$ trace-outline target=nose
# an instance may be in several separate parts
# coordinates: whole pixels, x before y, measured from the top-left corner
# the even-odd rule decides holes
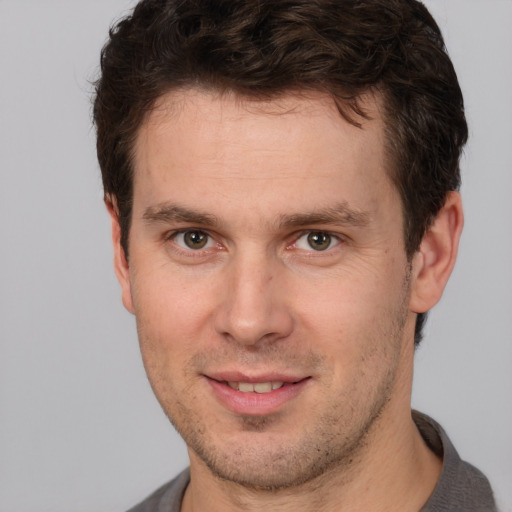
[[[289,336],[293,329],[293,318],[290,310],[286,284],[278,263],[270,261],[265,257],[259,257],[253,254],[240,255],[230,263],[229,267],[225,271],[220,302],[215,313],[214,323],[216,331],[226,339],[247,346],[252,346],[271,343]]]

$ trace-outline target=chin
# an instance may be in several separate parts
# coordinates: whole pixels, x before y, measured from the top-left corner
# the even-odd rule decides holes
[[[289,489],[310,484],[335,468],[336,471],[345,470],[352,464],[359,450],[365,443],[367,429],[344,437],[340,431],[337,439],[327,439],[327,432],[304,433],[294,439],[289,433],[277,434],[269,432],[271,420],[267,418],[252,418],[244,421],[245,431],[227,435],[221,440],[194,435],[190,437],[191,432],[184,432],[191,454],[191,462],[198,461],[201,465],[205,465],[215,477],[244,487],[248,489],[273,491]]]

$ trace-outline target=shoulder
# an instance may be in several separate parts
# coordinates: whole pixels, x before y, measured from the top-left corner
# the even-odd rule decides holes
[[[488,480],[482,472],[470,464],[462,460],[445,432],[437,422],[425,415],[414,411],[413,418],[423,438],[432,451],[443,458],[443,465],[441,475],[433,493],[420,512],[445,512],[449,511],[480,512],[495,512],[496,508],[492,490]]]
[[[129,512],[179,512],[183,495],[190,479],[190,474],[187,468],[175,478],[158,489],[149,496],[143,501],[128,511]]]

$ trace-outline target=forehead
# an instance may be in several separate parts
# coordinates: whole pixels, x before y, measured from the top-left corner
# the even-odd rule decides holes
[[[343,118],[331,96],[320,93],[288,93],[269,100],[248,99],[234,94],[189,89],[171,92],[161,97],[140,128],[135,146],[134,209],[139,192],[148,203],[175,199],[179,191],[186,201],[193,197],[207,201],[211,192],[222,194],[227,202],[243,195],[248,198],[258,194],[271,205],[292,206],[301,202],[317,208],[323,205],[317,204],[338,193],[337,202],[362,202],[366,210],[379,192],[392,186],[387,176],[384,133],[379,97],[371,94],[360,100],[369,119],[359,119],[361,127],[351,124]],[[269,186],[279,190],[279,197],[270,202]]]
[[[360,95],[357,99],[357,106],[366,117],[356,114],[349,105],[325,92],[319,91],[283,91],[268,98],[247,96],[229,90],[225,91],[192,87],[173,90],[159,97],[143,120],[138,131],[137,143],[149,129],[155,134],[161,129],[165,129],[170,124],[193,124],[198,121],[207,120],[209,124],[204,124],[205,132],[209,129],[213,132],[216,124],[228,127],[231,122],[248,122],[260,119],[272,120],[276,125],[281,121],[285,122],[291,118],[303,122],[308,119],[312,124],[320,119],[325,122],[329,120],[334,131],[358,127],[365,132],[384,134],[383,110],[382,105],[384,101],[383,95],[377,91]],[[344,118],[349,118],[351,122]]]

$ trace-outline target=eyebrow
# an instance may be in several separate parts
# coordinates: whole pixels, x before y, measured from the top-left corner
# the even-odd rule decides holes
[[[219,222],[215,216],[210,214],[201,212],[170,203],[165,203],[146,208],[143,214],[143,219],[149,223],[162,223],[183,222],[214,227],[218,226]]]
[[[370,222],[370,214],[367,212],[356,210],[348,206],[344,201],[331,207],[305,213],[285,214],[278,216],[277,224],[280,229],[287,229],[313,225],[327,224],[343,226],[360,227],[366,227]],[[164,223],[183,222],[210,227],[217,227],[221,224],[216,216],[208,213],[191,209],[171,203],[164,203],[146,208],[143,214],[143,219],[149,223]]]
[[[360,227],[366,227],[370,222],[370,214],[367,212],[356,210],[349,207],[347,203],[341,202],[335,206],[307,213],[301,213],[281,216],[279,222],[280,228],[289,228],[321,224],[330,224],[343,226]]]

